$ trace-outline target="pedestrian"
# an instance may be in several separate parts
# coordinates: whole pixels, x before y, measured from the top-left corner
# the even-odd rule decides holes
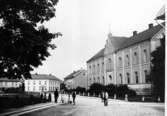
[[[107,106],[108,104],[108,92],[105,92],[104,95],[104,106]]]
[[[64,103],[64,93],[65,92],[61,91],[61,102]]]
[[[54,91],[55,103],[57,103],[57,100],[59,96],[58,90],[56,89],[55,93]]]
[[[73,101],[74,106],[75,104],[76,92],[73,92],[72,95]]]
[[[101,95],[101,99],[103,103],[104,100],[104,92],[102,90]]]

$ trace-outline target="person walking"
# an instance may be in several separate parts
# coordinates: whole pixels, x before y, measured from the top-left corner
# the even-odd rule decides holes
[[[101,95],[101,99],[103,103],[104,100],[104,92],[102,90]]]
[[[57,100],[59,96],[58,90],[56,89],[55,93],[54,91],[55,103],[57,103]]]
[[[72,95],[73,101],[74,106],[75,104],[76,92],[73,92]]]
[[[108,106],[108,92],[105,92],[104,95],[104,106]]]

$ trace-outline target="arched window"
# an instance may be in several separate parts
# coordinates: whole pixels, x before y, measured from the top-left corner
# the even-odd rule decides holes
[[[100,77],[98,77],[98,83],[100,83]]]
[[[112,77],[113,76],[109,75],[110,83],[112,81]]]
[[[105,86],[105,80],[103,75],[102,80],[103,78],[103,83]]]
[[[119,67],[122,67],[122,58],[120,57],[118,58],[119,62],[118,60]]]
[[[97,73],[100,73],[100,66],[101,65],[97,64]]]
[[[130,61],[128,53],[126,56],[126,66],[129,66],[130,65]]]
[[[127,84],[130,84],[130,74],[129,73],[125,74],[127,75]]]
[[[138,72],[135,72],[135,74],[136,84],[139,83],[139,79]]]
[[[120,84],[123,84],[122,74],[118,75],[120,76]]]
[[[147,50],[145,48],[143,51],[143,58],[144,62],[147,62]]]
[[[138,62],[138,56],[137,52],[134,52],[134,64],[137,64]]]

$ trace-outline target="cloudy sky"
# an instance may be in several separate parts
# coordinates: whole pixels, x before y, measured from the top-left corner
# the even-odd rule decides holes
[[[52,74],[56,76],[61,79],[62,79],[70,73],[75,70],[82,68],[86,69],[86,61],[89,59],[101,49],[104,47],[109,31],[115,36],[131,36],[133,31],[136,30],[139,32],[144,30],[148,28],[149,23],[157,24],[154,20],[157,13],[163,5],[165,1],[163,0],[60,0],[56,7],[56,17],[45,23],[45,25],[49,30],[51,32],[62,32],[63,36],[55,39],[53,42],[58,47],[54,50],[50,50],[51,56],[46,59],[46,61],[43,61],[43,65],[34,70],[32,73],[48,74]]]

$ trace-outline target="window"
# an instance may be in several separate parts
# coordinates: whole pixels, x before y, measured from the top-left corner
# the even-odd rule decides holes
[[[33,91],[35,91],[35,85],[33,88]]]
[[[119,67],[122,67],[122,58],[120,56],[118,61]]]
[[[5,86],[7,86],[7,82],[5,82]]]
[[[120,76],[120,84],[122,84],[123,83],[122,78],[122,74],[118,75]]]
[[[130,61],[128,53],[126,56],[126,66],[129,66],[130,65]]]
[[[34,86],[35,84],[35,79],[33,82]]]
[[[150,83],[151,82],[150,77],[148,74],[148,71],[146,70],[144,70],[144,74],[146,83]]]
[[[137,52],[134,52],[134,64],[137,64],[138,58]]]
[[[136,84],[140,82],[139,81],[138,72],[135,72]]]
[[[39,86],[41,83],[41,81],[39,81]]]
[[[98,83],[100,83],[100,77],[98,77]]]
[[[91,83],[91,77],[90,79],[90,85]]]
[[[127,83],[130,84],[130,75],[131,74],[127,73]]]
[[[147,52],[145,48],[143,51],[143,58],[144,62],[147,62]]]
[[[103,78],[103,84],[105,84],[105,80],[103,75],[102,80]]]
[[[45,81],[45,86],[47,83],[47,81]]]
[[[94,83],[96,83],[96,80],[94,76]]]
[[[112,81],[112,76],[110,74],[109,77],[110,81]]]

